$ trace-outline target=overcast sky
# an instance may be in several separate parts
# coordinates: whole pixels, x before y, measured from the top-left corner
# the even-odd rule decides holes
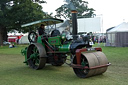
[[[96,10],[95,13],[95,14],[100,16],[103,17],[103,29],[105,33],[105,30],[111,27],[116,26],[123,22],[123,21],[128,22],[128,0],[82,0],[84,1],[88,1],[89,4],[87,5],[91,8],[94,8]],[[56,9],[61,6],[61,5],[65,3],[66,2],[62,2],[65,0],[46,0],[47,2],[47,4],[46,4],[41,5],[43,6],[43,10],[46,12],[51,13],[52,11],[55,15],[55,9]]]

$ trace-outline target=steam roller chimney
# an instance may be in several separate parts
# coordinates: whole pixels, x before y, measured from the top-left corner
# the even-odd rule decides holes
[[[77,29],[78,31],[77,26],[77,11],[75,10],[73,10],[71,11],[72,15],[72,23],[73,31],[72,29],[73,39],[75,39],[76,41],[77,37]]]

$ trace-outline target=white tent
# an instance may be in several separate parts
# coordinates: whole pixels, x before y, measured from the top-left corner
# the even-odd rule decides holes
[[[21,33],[23,32],[20,33],[19,31],[15,30],[8,32],[8,34],[6,35],[11,36],[17,35],[16,36],[22,35],[26,36],[24,35],[28,35],[28,33]]]
[[[50,32],[53,32],[51,31],[55,29],[55,28],[59,30],[61,34],[62,32],[63,31],[67,28],[65,27],[70,27],[70,25],[69,20],[65,20],[63,23],[59,23],[55,25],[51,25],[47,26],[45,30],[48,32],[50,27]],[[70,32],[72,31],[72,28],[69,29],[71,29]],[[51,28],[52,28],[52,29],[51,30]]]
[[[124,22],[119,25],[108,31],[108,33],[117,32],[128,32],[128,23],[126,22]]]
[[[22,36],[20,40],[19,39],[19,44],[28,44],[29,43],[28,36],[27,34],[26,36]]]
[[[113,46],[120,47],[124,47],[128,46],[128,23],[126,22],[121,23],[120,25],[116,26],[108,31],[107,32],[106,46]]]

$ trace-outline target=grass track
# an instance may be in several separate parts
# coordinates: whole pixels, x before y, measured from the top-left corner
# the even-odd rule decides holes
[[[106,55],[108,59],[112,64],[104,74],[92,77],[85,79],[78,78],[74,73],[71,67],[70,67],[65,64],[63,66],[59,67],[52,66],[50,65],[46,65],[46,67],[42,70],[34,70],[29,68],[29,67],[22,63],[24,61],[24,57],[20,54],[20,50],[25,47],[24,45],[22,46],[18,46],[15,48],[8,48],[7,46],[3,47],[0,47],[0,85],[128,85],[128,47],[121,48],[113,47],[104,47],[102,46],[103,51]]]

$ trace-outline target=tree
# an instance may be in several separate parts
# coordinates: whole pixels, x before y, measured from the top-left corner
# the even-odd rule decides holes
[[[28,28],[25,29],[21,28],[21,25],[26,23],[30,22],[44,18],[45,13],[42,10],[42,9],[41,5],[38,4],[43,3],[45,3],[45,1],[41,0],[0,0],[0,45],[2,45],[3,40],[3,36],[6,35],[7,35],[7,31],[10,31],[12,29],[16,29],[16,30],[25,32],[29,30]]]
[[[76,8],[76,9],[78,12],[77,16],[83,18],[81,17],[88,18],[93,17],[95,15],[94,12],[95,10],[92,8],[88,8],[88,2],[87,1],[77,0],[71,0],[71,1],[74,5]],[[62,6],[56,9],[57,15],[55,16],[60,17],[64,17],[65,19],[68,18],[70,19],[71,17],[71,10],[68,8],[64,6],[66,5],[62,5]]]
[[[8,11],[8,8],[7,7],[9,6],[9,2],[10,2],[10,0],[0,0],[0,45],[2,45],[3,44],[3,40],[7,40],[7,38],[5,38],[7,35],[6,27],[8,23],[7,22],[10,21],[7,19],[7,11]],[[6,24],[5,24],[6,23]]]

